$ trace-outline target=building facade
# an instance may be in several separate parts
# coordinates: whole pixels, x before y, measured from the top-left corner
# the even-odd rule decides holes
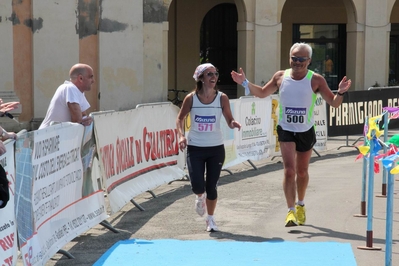
[[[5,100],[19,100],[23,106],[15,113],[21,123],[4,120],[5,127],[15,131],[22,129],[36,129],[45,115],[49,103],[57,87],[67,79],[70,67],[77,62],[90,64],[94,69],[96,82],[86,95],[91,105],[90,112],[110,110],[122,111],[134,108],[137,104],[168,101],[168,89],[192,90],[195,86],[192,76],[195,67],[202,62],[212,62],[220,71],[219,88],[233,98],[243,96],[243,89],[231,82],[230,71],[242,67],[250,80],[260,85],[268,81],[277,70],[289,67],[289,49],[294,42],[308,42],[313,48],[313,56],[310,68],[324,75],[333,91],[337,88],[337,83],[345,75],[352,79],[352,90],[364,90],[374,85],[384,86],[396,85],[399,78],[399,0],[224,0],[71,0],[55,1],[11,0],[0,2],[0,34],[2,38],[0,46],[0,96]]]

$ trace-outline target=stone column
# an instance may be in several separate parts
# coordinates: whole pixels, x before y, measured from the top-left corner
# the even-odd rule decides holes
[[[347,23],[347,58],[346,67],[347,71],[346,76],[352,80],[351,90],[364,90],[365,88],[364,81],[363,77],[364,77],[365,66],[364,61],[364,51],[365,47],[364,38],[364,25],[357,23]]]
[[[263,85],[268,81],[269,81],[275,72],[280,69],[280,57],[281,53],[280,44],[282,27],[278,17],[280,11],[278,8],[278,1],[267,1],[257,0],[255,8],[254,38],[255,62],[254,69],[255,77],[254,82],[259,85]]]
[[[364,62],[365,69],[364,76],[364,87],[367,88],[372,86],[377,83],[381,86],[386,86],[388,82],[389,70],[389,41],[390,25],[389,21],[390,15],[387,8],[387,0],[376,1],[372,0],[366,0],[365,23],[365,36],[364,41],[365,45]]]

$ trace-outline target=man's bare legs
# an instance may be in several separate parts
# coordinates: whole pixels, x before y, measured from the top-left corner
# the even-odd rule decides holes
[[[294,142],[280,142],[280,148],[282,156],[284,166],[284,170],[283,189],[285,194],[287,206],[288,208],[292,208],[295,206],[296,192],[296,186],[295,182],[296,170],[295,159],[296,155],[295,148],[296,146]]]
[[[285,195],[288,208],[293,208],[295,205],[296,197],[296,193],[298,193],[298,200],[302,201],[304,200],[309,180],[309,176],[308,171],[310,159],[312,153],[312,149],[308,151],[304,152],[295,152],[295,142],[280,142],[280,147],[282,155],[284,167],[284,174],[283,187]]]
[[[309,182],[309,175],[308,171],[310,159],[312,152],[312,148],[311,150],[304,152],[297,152],[296,159],[296,182],[298,197],[298,201],[304,201],[305,196],[307,187]]]
[[[308,171],[310,159],[312,153],[312,149],[305,152],[297,152],[295,142],[280,142],[280,147],[283,159],[284,167],[284,172],[283,187],[286,199],[287,206],[289,210],[286,219],[285,226],[303,225],[306,221],[305,208],[304,206],[295,206],[296,198],[296,194],[298,194],[298,201],[303,203],[305,196],[309,180],[309,176]]]

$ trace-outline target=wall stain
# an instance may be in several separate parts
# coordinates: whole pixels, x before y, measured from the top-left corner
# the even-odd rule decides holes
[[[20,21],[18,17],[15,12],[12,12],[11,17],[8,19],[11,20],[13,25],[19,25],[20,23]],[[1,23],[1,18],[0,21]]]
[[[76,31],[79,36],[79,39],[93,35],[97,35],[98,31],[99,17],[100,7],[97,3],[97,0],[78,0],[77,11],[76,9],[77,18]]]
[[[168,12],[168,8],[164,3],[162,0],[144,0],[143,3],[143,22],[161,23],[162,22],[167,21]]]
[[[41,102],[46,102],[47,98],[49,103],[59,85],[61,85],[64,81],[68,75],[69,71],[69,69],[64,69],[60,67],[53,67],[55,68],[51,68],[43,69],[40,74],[40,78],[38,78],[35,82],[35,89],[38,89],[46,99],[41,100]]]
[[[124,31],[128,26],[128,24],[127,23],[123,23],[105,18],[100,20],[99,31],[104,32],[109,32]]]
[[[115,92],[119,90],[124,87],[128,87],[130,91],[135,91],[137,86],[138,81],[137,78],[136,71],[130,68],[116,68],[116,69],[109,67],[105,67],[101,70],[101,74],[103,81],[103,88],[106,88],[106,90],[111,92]]]
[[[31,29],[33,33],[37,32],[41,29],[43,28],[43,20],[42,18],[39,18],[35,19],[26,19],[23,24]],[[19,25],[19,22],[18,23]]]

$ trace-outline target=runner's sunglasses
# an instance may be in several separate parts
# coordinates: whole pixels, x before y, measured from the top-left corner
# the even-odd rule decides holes
[[[297,62],[298,61],[302,63],[308,60],[310,58],[304,57],[299,57],[291,56],[291,60],[294,62]]]

